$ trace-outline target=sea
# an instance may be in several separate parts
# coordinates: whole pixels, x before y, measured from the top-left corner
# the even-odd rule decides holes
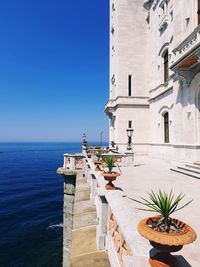
[[[63,217],[63,176],[56,173],[57,168],[63,165],[63,153],[81,152],[81,143],[64,143],[0,143],[0,267],[62,267]]]

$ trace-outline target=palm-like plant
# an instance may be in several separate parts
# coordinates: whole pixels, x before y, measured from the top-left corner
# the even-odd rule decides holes
[[[110,156],[104,156],[103,159],[104,164],[105,162],[105,167],[108,168],[108,173],[112,173],[112,171],[115,166],[115,164],[117,160],[114,156],[108,155]]]
[[[185,196],[185,195],[181,193],[177,196],[175,197],[171,189],[170,194],[160,190],[157,194],[152,191],[148,194],[149,196],[149,200],[141,197],[141,201],[128,197],[130,199],[136,202],[145,206],[147,208],[139,208],[137,209],[141,210],[160,213],[161,219],[161,220],[152,227],[158,227],[164,225],[165,229],[168,230],[172,224],[174,225],[172,226],[177,227],[172,223],[170,216],[170,215],[176,211],[183,209],[185,207],[190,204],[193,200],[188,201],[188,202],[181,206],[179,206],[179,205],[181,201]]]

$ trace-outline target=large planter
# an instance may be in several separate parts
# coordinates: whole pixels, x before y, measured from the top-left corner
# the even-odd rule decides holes
[[[169,233],[159,232],[150,228],[148,225],[153,219],[155,221],[160,219],[160,215],[155,217],[149,217],[142,220],[138,225],[138,232],[144,237],[149,240],[152,246],[158,250],[158,251],[154,256],[150,257],[149,262],[152,267],[176,267],[177,265],[176,257],[172,256],[170,252],[176,252],[180,250],[183,246],[184,245],[189,244],[196,240],[197,237],[195,232],[190,226],[183,222],[176,219],[172,219],[172,221],[183,229],[183,232],[179,233]]]
[[[105,185],[105,188],[108,190],[115,190],[115,187],[113,183],[112,183],[115,179],[116,181],[117,176],[120,176],[120,173],[116,172],[109,173],[105,172],[101,173],[101,175],[104,176],[104,179],[109,182]]]

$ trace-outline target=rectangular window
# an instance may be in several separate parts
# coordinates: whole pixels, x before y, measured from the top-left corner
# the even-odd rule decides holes
[[[198,26],[200,23],[200,0],[198,0],[198,12],[197,10],[198,18]]]
[[[169,143],[169,115],[167,111],[164,115],[164,141],[165,143]]]
[[[132,83],[131,85],[132,79],[132,75],[128,75],[128,96],[131,96],[132,94]]]
[[[128,128],[132,128],[132,121],[128,121]]]
[[[168,50],[164,55],[164,82],[167,82],[169,77],[169,73],[168,58]]]

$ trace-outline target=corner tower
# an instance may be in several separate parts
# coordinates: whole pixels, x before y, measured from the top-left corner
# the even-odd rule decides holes
[[[147,13],[141,0],[110,0],[110,96],[105,108],[106,113],[110,118],[109,139],[110,143],[114,142],[116,146],[118,146],[120,151],[124,152],[127,148],[128,139],[126,131],[127,128],[134,128],[133,142],[135,151],[147,151],[149,124],[148,81],[148,70],[147,65],[148,55],[147,51],[148,45],[148,24],[146,20]]]

